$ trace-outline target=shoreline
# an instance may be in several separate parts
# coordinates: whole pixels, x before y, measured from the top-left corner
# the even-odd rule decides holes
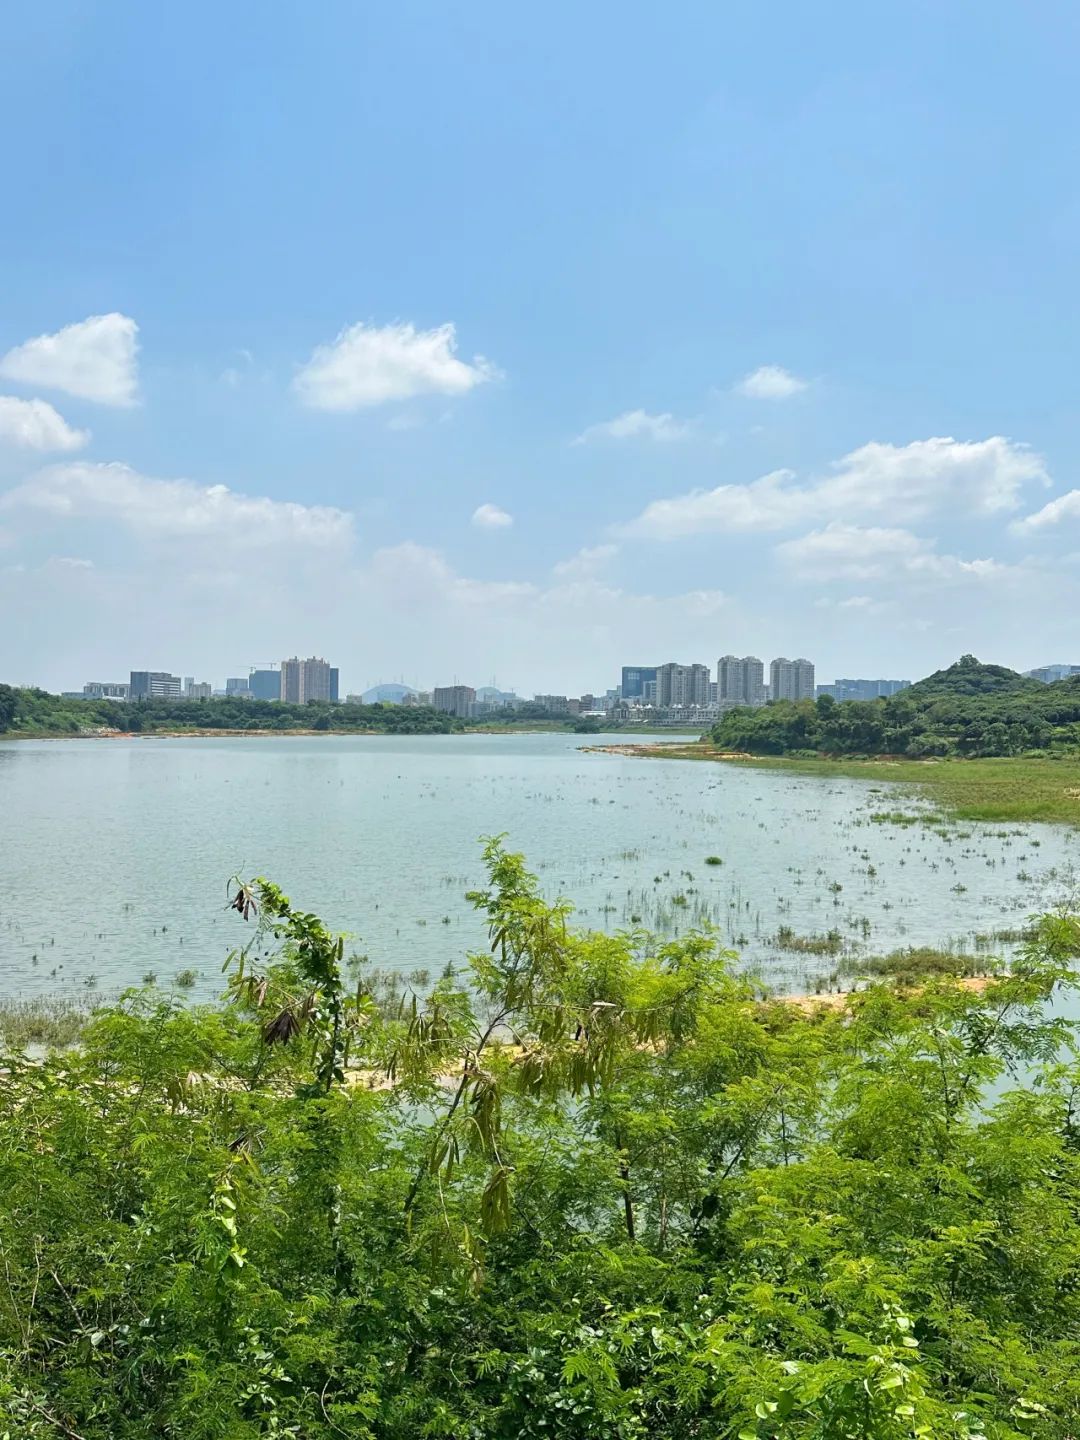
[[[525,735],[565,735],[571,738],[597,738],[606,735],[622,735],[626,732],[616,730],[591,733],[551,727],[529,728],[507,727],[471,727],[459,730],[321,729],[307,728],[270,729],[205,728],[134,731],[110,730],[52,733],[0,732],[0,741],[146,740],[194,738],[332,738],[365,737],[421,738],[428,736],[466,737],[471,735],[494,736]],[[581,745],[580,750],[588,752],[619,752],[621,746]],[[642,736],[654,741],[664,732],[650,731]],[[637,743],[623,742],[621,749],[634,750],[640,748]],[[686,746],[685,737],[667,743]]]
[[[1080,754],[1058,755],[918,758],[889,755],[873,757],[777,756],[718,749],[702,742],[636,745],[598,745],[588,748],[634,758],[712,762],[812,779],[852,779],[903,788],[938,807],[926,822],[978,822],[1080,826]],[[887,809],[883,800],[881,814],[870,817],[877,823],[920,824],[922,816]]]

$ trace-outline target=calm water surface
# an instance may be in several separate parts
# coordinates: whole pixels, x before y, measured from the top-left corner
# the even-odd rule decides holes
[[[669,935],[708,919],[761,975],[784,988],[801,990],[834,967],[834,960],[783,952],[771,941],[782,924],[803,935],[837,930],[868,954],[912,944],[973,944],[974,935],[1016,926],[1065,888],[1080,849],[1078,831],[1046,826],[947,825],[944,830],[873,823],[872,813],[915,806],[893,787],[857,780],[795,776],[698,762],[661,762],[582,752],[582,737],[563,735],[225,738],[0,742],[0,989],[6,997],[94,986],[108,993],[154,972],[163,986],[184,968],[198,971],[197,996],[219,993],[223,957],[249,932],[225,907],[226,881],[235,873],[273,877],[298,904],[353,936],[353,948],[384,969],[440,968],[483,942],[482,929],[463,893],[483,880],[478,837],[505,832],[512,847],[525,852],[547,895],[571,898],[584,925],[611,930],[639,923]]]

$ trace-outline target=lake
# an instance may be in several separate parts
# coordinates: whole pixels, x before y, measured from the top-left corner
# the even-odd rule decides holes
[[[1015,927],[1065,889],[1077,860],[1080,832],[1051,826],[885,824],[871,816],[917,805],[881,782],[811,777],[694,761],[657,761],[582,751],[587,738],[566,734],[460,736],[191,738],[0,742],[0,986],[6,998],[95,987],[108,995],[151,972],[166,986],[183,970],[197,971],[196,997],[220,993],[223,957],[251,932],[225,905],[228,877],[264,875],[279,883],[297,906],[316,911],[380,969],[437,971],[483,943],[483,928],[463,894],[483,881],[479,837],[503,832],[539,875],[545,894],[572,899],[581,925],[608,930],[640,924],[670,936],[705,920],[716,925],[745,963],[781,989],[803,991],[835,968],[835,959],[781,950],[773,939],[782,925],[803,936],[836,931],[866,954],[917,944],[976,946],[975,936]]]

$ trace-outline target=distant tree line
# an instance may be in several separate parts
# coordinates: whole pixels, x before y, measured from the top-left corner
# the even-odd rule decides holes
[[[194,701],[163,699],[133,702],[69,699],[39,689],[17,688],[0,684],[0,733],[56,735],[87,733],[102,729],[141,733],[217,729],[257,732],[285,732],[303,730],[344,732],[447,733],[463,728],[460,720],[431,708],[382,704],[362,705],[313,702],[303,705],[225,697]]]
[[[1037,753],[1072,753],[1080,749],[1080,676],[1046,685],[999,666],[984,665],[970,655],[891,697],[872,701],[839,703],[825,695],[815,701],[779,702],[760,708],[730,710],[712,729],[711,740],[717,746],[765,755],[825,754],[838,756],[899,755],[915,758],[947,757],[1001,757]]]

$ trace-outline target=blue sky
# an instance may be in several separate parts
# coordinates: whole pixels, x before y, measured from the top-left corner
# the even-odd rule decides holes
[[[569,5],[142,4],[51,1],[0,18],[0,117],[4,123],[6,219],[0,240],[0,603],[20,620],[0,638],[2,676],[67,688],[149,666],[221,679],[287,653],[327,653],[351,689],[395,677],[574,691],[614,684],[621,663],[803,653],[834,674],[918,676],[968,650],[1018,667],[1079,658],[1078,326],[1080,12],[1069,4]]]

